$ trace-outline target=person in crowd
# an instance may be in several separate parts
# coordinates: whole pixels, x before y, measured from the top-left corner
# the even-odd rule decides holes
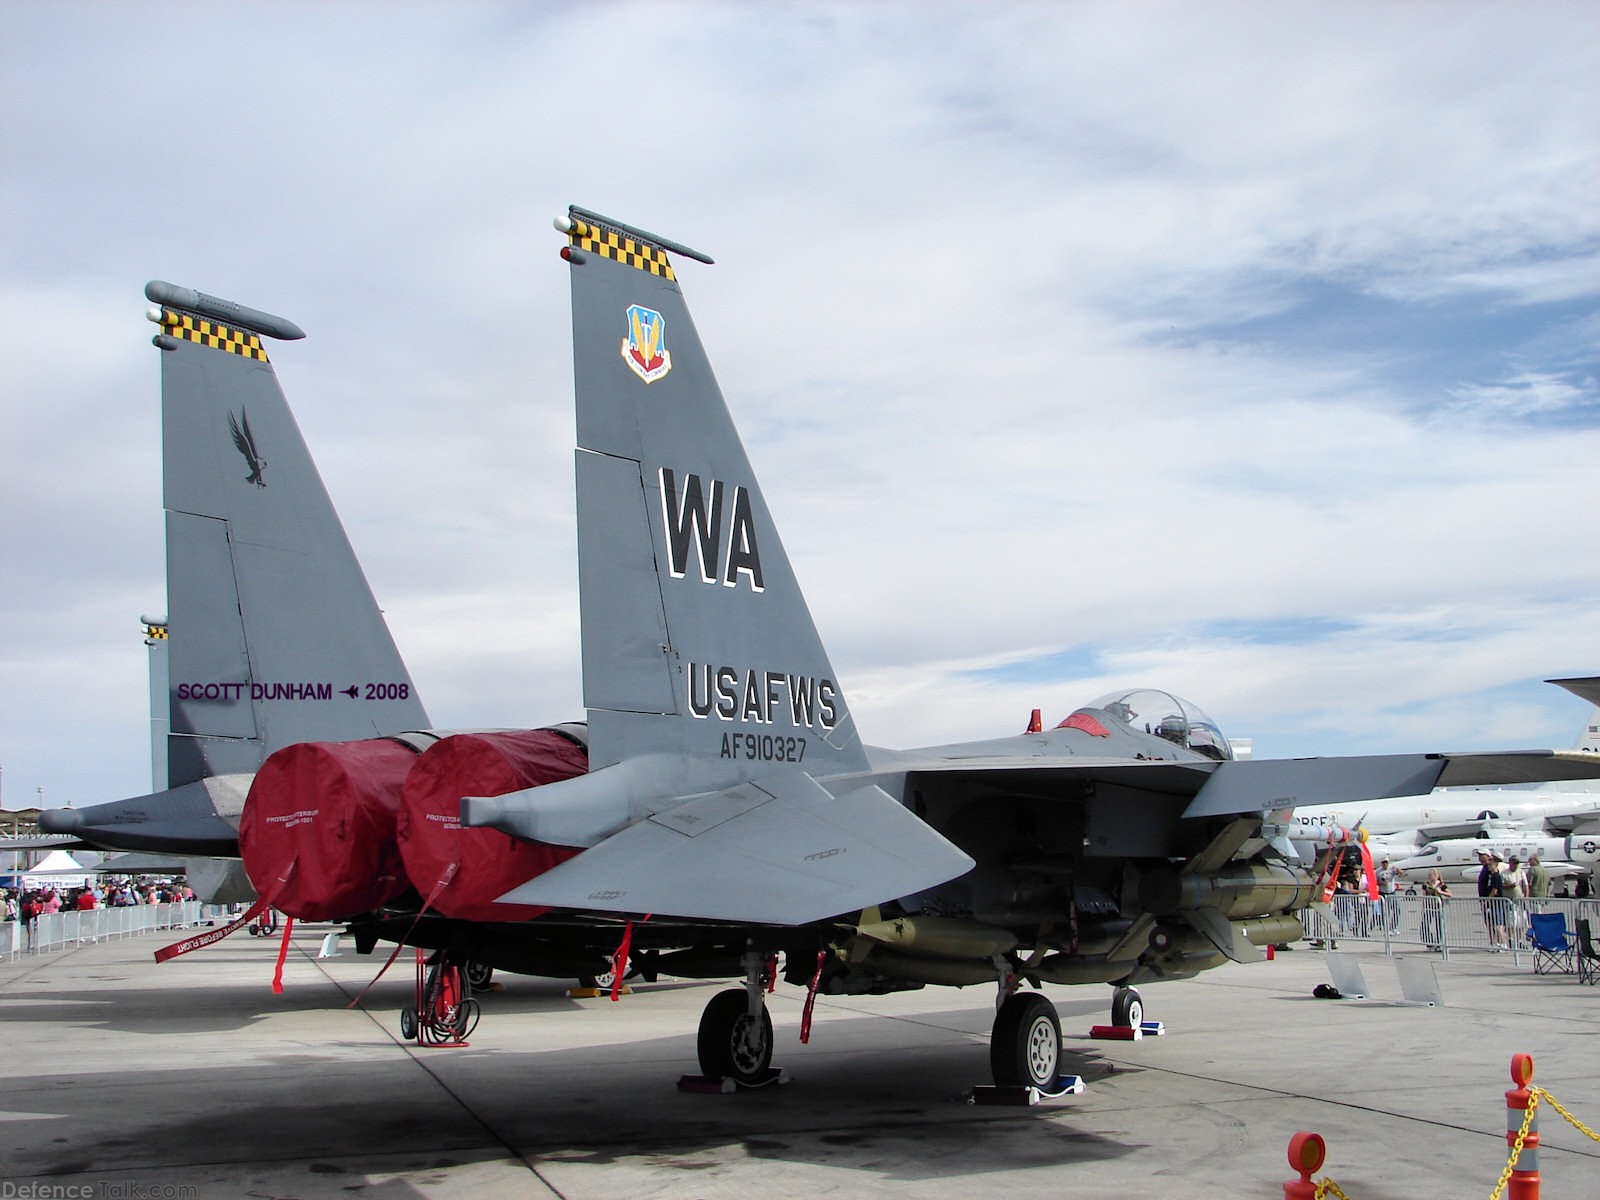
[[[1383,928],[1391,932],[1398,928],[1400,912],[1399,898],[1397,891],[1399,874],[1388,858],[1383,858],[1376,874],[1376,879],[1379,895],[1378,909]]]
[[[98,902],[94,889],[90,886],[85,886],[79,893],[76,899],[75,906],[78,911],[93,911],[97,906]]]
[[[1521,936],[1522,910],[1527,892],[1527,878],[1516,855],[1512,855],[1501,871],[1501,894],[1505,902],[1507,944]]]
[[[1497,853],[1482,850],[1479,854],[1480,870],[1477,881],[1477,889],[1484,922],[1489,939],[1491,952],[1500,952],[1506,948],[1505,922],[1501,885],[1500,865]]]
[[[1423,886],[1424,894],[1420,927],[1421,938],[1429,950],[1440,951],[1443,945],[1443,900],[1451,896],[1450,886],[1436,866],[1430,870]]]
[[[1530,901],[1541,902],[1551,895],[1550,879],[1548,871],[1541,862],[1541,851],[1535,849],[1530,853],[1526,870],[1528,879],[1527,894]],[[1541,904],[1530,904],[1530,908],[1539,909]]]

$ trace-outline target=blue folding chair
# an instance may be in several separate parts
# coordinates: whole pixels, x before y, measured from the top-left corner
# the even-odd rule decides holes
[[[1561,912],[1528,913],[1529,928],[1528,935],[1534,954],[1534,973],[1572,973],[1575,968],[1575,945],[1567,930],[1565,914]]]

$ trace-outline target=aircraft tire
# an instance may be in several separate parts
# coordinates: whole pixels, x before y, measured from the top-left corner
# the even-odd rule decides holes
[[[997,1086],[1030,1086],[1054,1091],[1060,1072],[1061,1042],[1059,1020],[1053,1003],[1040,992],[1021,992],[1008,997],[997,1013],[992,1032],[990,1048],[991,1068]]]
[[[579,987],[597,989],[601,991],[610,991],[616,983],[616,973],[614,967],[614,958],[607,960],[613,963],[612,969],[592,975],[583,975],[578,978]]]
[[[698,1030],[697,1046],[699,1063],[703,1074],[711,1077],[730,1078],[741,1084],[752,1085],[763,1081],[770,1067],[774,1039],[771,1018],[763,1004],[758,1018],[749,1015],[747,993],[742,987],[723,991],[712,998],[704,1010]]]
[[[403,1040],[410,1041],[415,1039],[417,1034],[417,1012],[413,1006],[407,1005],[401,1009],[399,1020],[399,1028]]]
[[[1142,998],[1136,988],[1120,987],[1114,991],[1111,1014],[1111,1025],[1124,1028],[1137,1028],[1143,1020]]]
[[[477,992],[487,989],[492,981],[495,969],[490,965],[476,960],[468,960],[463,969],[466,980],[472,992]]]

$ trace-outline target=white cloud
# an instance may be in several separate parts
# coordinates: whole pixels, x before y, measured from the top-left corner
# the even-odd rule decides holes
[[[1349,747],[1472,741],[1459,696],[1494,696],[1496,745],[1531,740],[1569,744],[1574,704],[1506,698],[1503,688],[1596,665],[1592,608],[1600,567],[1575,530],[1597,501],[1593,387],[1571,337],[1490,367],[1461,347],[1447,412],[1429,415],[1379,369],[1405,329],[1331,353],[1207,332],[1242,320],[1339,321],[1296,288],[1311,283],[1408,304],[1593,304],[1599,35],[1585,5],[1418,5],[506,5],[272,6],[242,36],[237,13],[149,4],[13,6],[0,10],[4,357],[4,741],[6,785],[84,803],[143,784],[143,654],[132,618],[162,603],[155,365],[138,288],[153,275],[285,314],[310,334],[273,361],[435,720],[446,725],[566,720],[577,708],[567,280],[548,218],[575,201],[707,250],[719,263],[680,275],[866,736],[892,744],[1018,729],[1035,704],[1069,708],[1134,673],[1191,694],[1225,721]],[[967,673],[1067,646],[1091,646],[1106,675],[1038,688]],[[1270,646],[1209,633],[1216,624],[1345,623],[1350,633]],[[76,703],[88,676],[108,681],[89,710]],[[1558,433],[1521,417],[1579,413]]]

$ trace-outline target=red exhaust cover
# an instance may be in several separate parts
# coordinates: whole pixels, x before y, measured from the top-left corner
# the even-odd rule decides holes
[[[577,849],[524,841],[489,828],[462,828],[459,818],[462,796],[496,796],[585,774],[588,768],[587,750],[551,729],[456,734],[438,741],[420,756],[406,778],[397,832],[406,872],[426,899],[453,863],[458,864],[455,875],[434,900],[433,907],[447,916],[474,921],[522,921],[546,911],[543,907],[494,903],[497,897],[579,853]]]
[[[245,869],[259,896],[272,898],[273,906],[292,917],[315,921],[342,919],[386,905],[409,889],[394,832],[402,785],[418,756],[412,749],[387,738],[351,742],[301,743],[271,753],[254,777],[240,820],[240,847]],[[294,864],[285,884],[278,882]]]

